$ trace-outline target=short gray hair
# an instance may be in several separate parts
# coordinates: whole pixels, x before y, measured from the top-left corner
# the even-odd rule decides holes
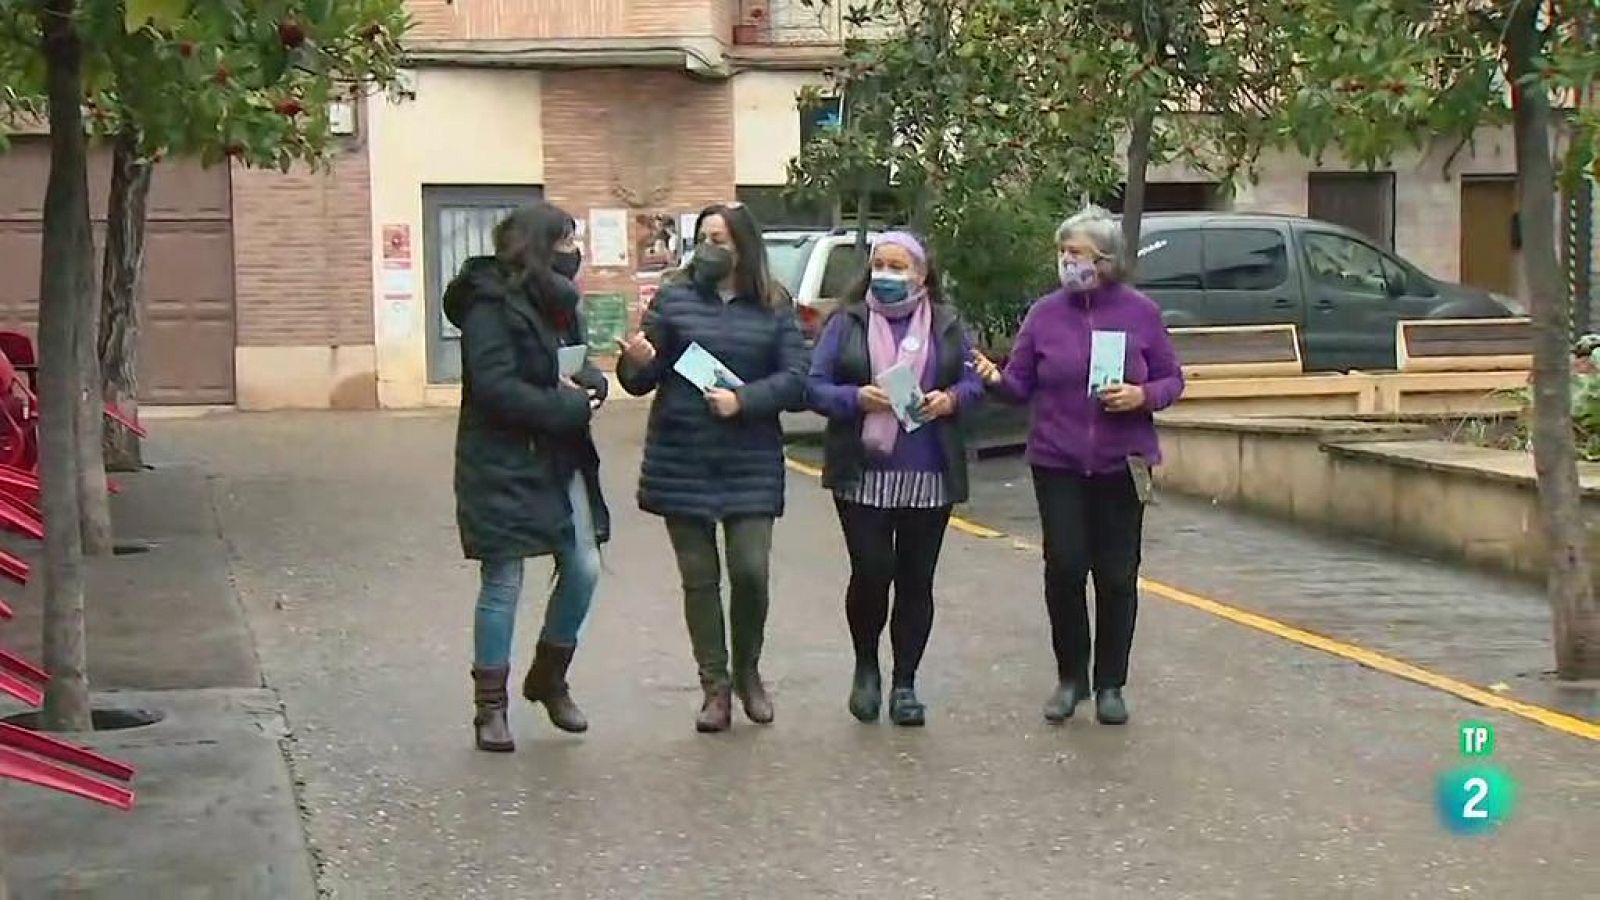
[[[1121,224],[1107,209],[1091,204],[1062,221],[1056,231],[1057,246],[1074,235],[1087,239],[1096,249],[1109,266],[1113,280],[1121,280],[1128,271],[1126,247]]]

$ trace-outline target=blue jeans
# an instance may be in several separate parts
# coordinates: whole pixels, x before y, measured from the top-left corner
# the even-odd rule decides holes
[[[575,475],[569,486],[569,500],[572,510],[573,544],[555,553],[556,579],[546,608],[541,641],[560,646],[575,646],[588,613],[600,574],[600,556],[586,484],[581,475]],[[524,559],[483,560],[481,567],[481,585],[476,604],[474,627],[474,663],[481,668],[503,667],[509,664],[517,609],[523,584]]]

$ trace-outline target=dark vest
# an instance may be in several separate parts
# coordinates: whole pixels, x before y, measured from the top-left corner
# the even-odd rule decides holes
[[[866,451],[861,436],[862,416],[846,420],[830,418],[826,430],[822,485],[832,491],[848,490],[859,483],[866,460]],[[835,315],[846,317],[848,324],[841,336],[834,372],[836,383],[861,386],[871,383],[872,376],[867,337],[867,311],[863,304],[854,304],[839,309]],[[931,327],[938,355],[935,361],[934,389],[947,390],[960,381],[966,361],[963,356],[963,337],[960,320],[953,308],[941,303],[934,306]],[[966,502],[968,495],[967,458],[962,409],[958,407],[956,415],[935,422],[944,454],[946,488],[952,503]]]

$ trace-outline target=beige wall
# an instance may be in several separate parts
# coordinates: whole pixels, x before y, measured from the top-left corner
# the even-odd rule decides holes
[[[1470,143],[1441,139],[1422,149],[1400,153],[1385,170],[1395,173],[1395,252],[1431,275],[1444,281],[1458,281],[1461,276],[1461,246],[1464,231],[1476,225],[1462,220],[1462,188],[1464,179],[1487,176],[1512,177],[1516,172],[1512,129],[1508,127],[1480,129]],[[1360,171],[1332,152],[1320,164],[1293,153],[1276,152],[1263,155],[1254,181],[1237,184],[1231,209],[1307,216],[1309,203],[1309,174],[1316,171],[1335,172]],[[1209,176],[1181,165],[1153,168],[1151,181],[1209,181]],[[1596,207],[1596,222],[1600,224],[1600,204]],[[1558,230],[1561,203],[1557,203]],[[1600,254],[1595,267],[1600,273]],[[1517,292],[1526,296],[1526,287]]]
[[[1509,175],[1515,172],[1511,129],[1507,128],[1484,128],[1451,159],[1456,141],[1439,141],[1423,150],[1400,153],[1387,169],[1395,173],[1395,220],[1396,252],[1435,277],[1454,281],[1460,274],[1461,206],[1461,180],[1463,176]],[[1272,153],[1263,157],[1256,182],[1240,184],[1233,203],[1236,210],[1306,215],[1308,205],[1307,173],[1317,171],[1352,171],[1357,169],[1330,152],[1320,165],[1293,153]]]
[[[426,401],[426,286],[428,274],[423,244],[423,185],[541,185],[544,181],[541,75],[535,71],[434,69],[416,72],[415,99],[396,104],[379,95],[368,100],[367,109],[370,134],[373,266],[371,276],[378,374],[378,401],[384,407],[422,406]],[[402,315],[385,299],[381,240],[384,225],[403,224],[410,226],[415,291]]]
[[[738,185],[783,185],[787,179],[787,164],[800,150],[801,129],[797,101],[800,91],[808,85],[825,83],[818,73],[779,71],[749,71],[737,75],[732,82],[734,117],[735,180]]]

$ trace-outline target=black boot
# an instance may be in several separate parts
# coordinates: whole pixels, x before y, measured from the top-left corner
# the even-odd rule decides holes
[[[1044,707],[1044,716],[1048,722],[1061,723],[1071,718],[1077,705],[1089,696],[1089,691],[1086,678],[1062,680]]]
[[[535,659],[524,680],[522,691],[524,697],[531,702],[544,705],[551,723],[560,730],[572,733],[582,733],[588,729],[588,721],[571,697],[565,677],[575,651],[574,646],[561,646],[541,641],[537,645]]]
[[[849,710],[853,716],[863,723],[872,723],[877,721],[880,716],[883,690],[880,671],[877,662],[873,661],[858,662],[856,666],[849,701]]]
[[[1096,720],[1103,724],[1118,725],[1127,723],[1129,716],[1128,710],[1120,688],[1109,688],[1096,691]]]
[[[890,696],[890,719],[896,726],[907,727],[922,727],[925,723],[926,708],[918,698],[913,687],[909,686],[894,687]]]
[[[475,710],[474,724],[476,747],[487,752],[510,752],[514,750],[514,744],[507,720],[508,695],[507,686],[509,667],[473,668],[472,673],[475,688],[474,692]]]

